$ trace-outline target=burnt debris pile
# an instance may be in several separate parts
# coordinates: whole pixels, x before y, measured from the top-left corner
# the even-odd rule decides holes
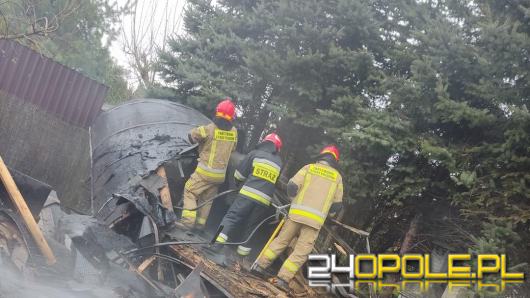
[[[129,102],[101,113],[91,129],[92,166],[90,182],[92,214],[81,214],[62,208],[55,192],[45,184],[12,170],[16,182],[54,255],[55,263],[45,259],[25,225],[7,193],[0,186],[0,268],[3,280],[0,284],[0,292],[19,297],[173,297],[251,297],[282,296],[287,295],[266,281],[250,274],[244,266],[226,266],[211,249],[215,235],[215,229],[205,233],[184,232],[173,224],[180,217],[183,186],[196,166],[197,149],[189,144],[187,133],[193,127],[210,122],[205,116],[186,106],[159,100],[144,99]],[[230,185],[223,185],[213,207],[221,215],[211,217],[211,221],[219,220],[229,204],[224,200]],[[217,226],[219,222],[212,222],[209,227]],[[267,222],[265,228],[273,228]],[[232,159],[239,159],[236,153]]]

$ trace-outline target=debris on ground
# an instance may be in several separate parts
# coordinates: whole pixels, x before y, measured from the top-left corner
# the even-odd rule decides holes
[[[0,284],[0,292],[21,297],[34,297],[38,290],[40,297],[228,297],[285,297],[290,294],[253,275],[243,265],[236,268],[217,265],[215,259],[221,257],[208,249],[212,242],[213,233],[192,233],[183,231],[173,224],[180,214],[166,207],[179,206],[183,184],[193,170],[197,152],[185,140],[189,127],[208,121],[204,116],[184,106],[153,100],[142,100],[102,113],[93,132],[93,215],[78,214],[61,208],[59,197],[49,188],[36,197],[35,187],[26,185],[17,175],[17,183],[23,195],[34,191],[27,202],[39,227],[56,256],[57,263],[47,266],[7,195],[0,190],[0,258],[3,280]],[[137,117],[136,109],[151,109],[153,113],[142,113],[143,117]],[[158,109],[163,109],[166,113],[157,113]],[[162,245],[171,241],[173,245]],[[25,286],[19,286],[23,279]],[[175,121],[179,117],[184,121]]]

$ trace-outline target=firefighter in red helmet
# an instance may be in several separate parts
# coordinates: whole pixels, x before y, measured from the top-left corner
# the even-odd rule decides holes
[[[338,170],[338,163],[340,156],[337,146],[330,145],[323,148],[315,163],[306,165],[291,178],[287,186],[287,192],[289,197],[293,198],[287,219],[278,235],[264,251],[257,263],[256,273],[264,274],[266,269],[287,247],[293,239],[297,238],[293,251],[284,262],[275,280],[275,285],[288,290],[288,284],[306,260],[313,248],[321,227],[329,214],[333,216],[342,206],[343,187],[342,178]]]
[[[257,145],[255,150],[251,151],[243,160],[236,169],[234,176],[237,185],[241,187],[234,201],[221,223],[223,228],[216,240],[217,243],[225,243],[230,238],[234,237],[235,232],[238,232],[239,240],[246,240],[252,231],[267,215],[267,210],[270,205],[275,189],[275,185],[279,177],[282,166],[282,162],[279,153],[282,146],[282,142],[279,136],[275,133],[271,133],[264,137],[261,142]],[[244,257],[249,255],[251,251],[251,245],[247,243],[237,247],[237,252],[239,256]]]
[[[225,174],[231,153],[235,150],[237,143],[237,129],[232,125],[235,115],[235,106],[230,98],[226,98],[217,105],[213,123],[195,128],[190,131],[189,136],[190,142],[199,144],[199,155],[197,168],[185,185],[183,197],[183,209],[181,223],[187,228],[191,228],[195,227],[201,230],[205,226],[211,207],[212,203],[207,204],[197,210],[189,210],[195,209],[198,205],[211,198],[217,194],[219,185],[225,181]]]

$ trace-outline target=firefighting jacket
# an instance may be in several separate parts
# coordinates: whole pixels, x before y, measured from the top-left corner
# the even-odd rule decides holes
[[[235,179],[245,183],[240,190],[240,195],[258,202],[266,206],[270,205],[275,189],[275,183],[279,177],[282,165],[281,159],[278,154],[272,154],[275,151],[273,146],[269,147],[259,148],[250,152],[240,164],[236,170],[234,176]]]
[[[342,177],[338,171],[322,160],[316,163],[307,165],[300,169],[294,177],[289,182],[298,185],[298,192],[292,201],[289,213],[289,218],[293,221],[308,225],[316,229],[320,229],[324,222],[333,203],[342,203],[343,189]]]
[[[220,129],[213,123],[207,125],[198,127],[191,130],[190,137],[194,143],[199,143],[199,153],[198,164],[195,172],[199,174],[204,178],[209,181],[222,183],[225,179],[226,170],[231,153],[235,150],[237,142],[237,130],[234,126],[229,130],[224,130]]]

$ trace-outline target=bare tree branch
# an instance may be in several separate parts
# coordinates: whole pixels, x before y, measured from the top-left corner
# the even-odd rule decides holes
[[[122,47],[129,60],[129,65],[139,85],[145,88],[154,84],[157,76],[158,51],[164,48],[169,36],[177,30],[180,22],[182,12],[177,8],[182,6],[178,1],[170,0],[149,2],[137,0],[131,6],[130,23],[121,25]]]
[[[49,34],[58,30],[62,20],[76,11],[81,5],[80,0],[76,0],[68,1],[62,9],[56,14],[50,17],[46,16],[37,16],[34,2],[28,0],[24,1],[20,4],[14,1],[6,1],[0,3],[0,11],[5,27],[0,33],[0,39],[23,39],[28,41],[33,44],[37,43],[30,37],[35,36],[48,36]],[[11,24],[16,25],[12,32],[11,30]]]

